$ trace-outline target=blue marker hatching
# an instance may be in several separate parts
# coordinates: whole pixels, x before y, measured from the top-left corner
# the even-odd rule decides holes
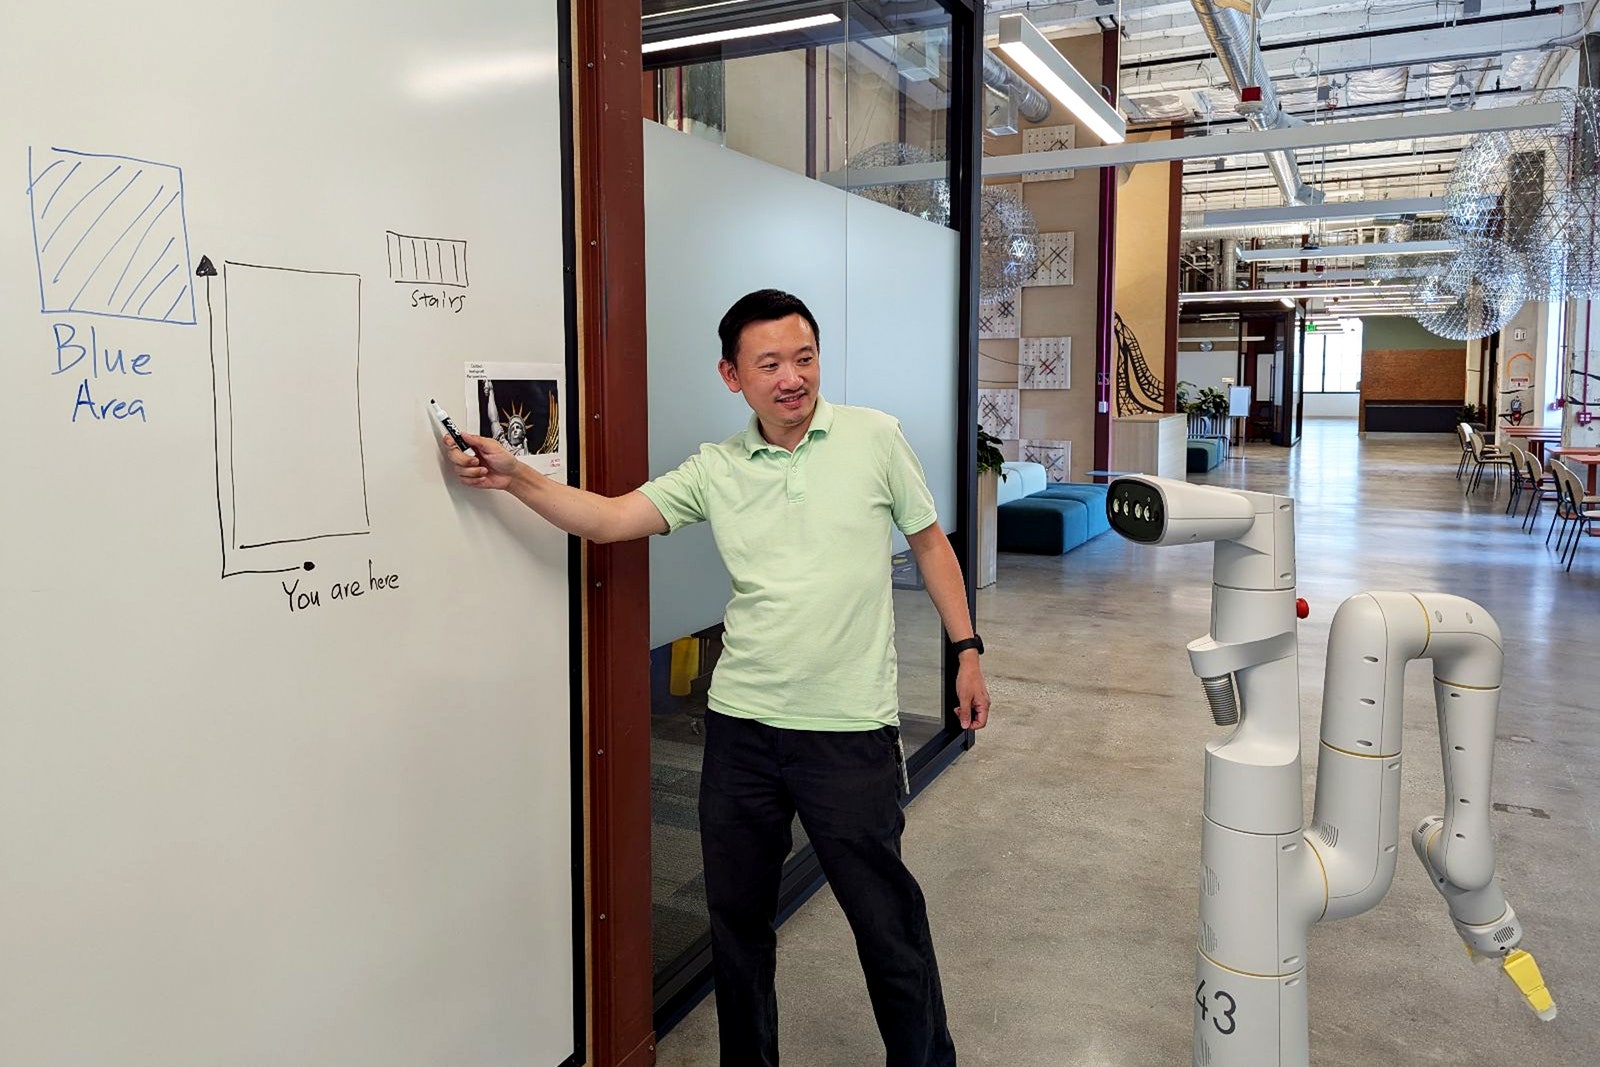
[[[68,307],[75,307],[83,293],[116,248],[121,243],[155,203],[164,191],[165,186],[162,185],[124,230],[89,274],[80,288],[69,303]]]
[[[137,310],[142,314],[146,305],[154,296],[171,276],[180,269],[181,264],[174,264],[169,270],[151,290],[140,304]]]
[[[169,297],[164,286],[180,271],[187,278],[192,266],[184,196],[185,183],[181,167],[117,153],[86,152],[52,147],[53,159],[40,160],[31,145],[27,150],[30,217],[40,289],[40,308],[45,314],[68,311],[102,316],[195,325],[199,321],[193,286],[185,283]],[[125,170],[133,172],[83,228],[62,257],[55,244],[68,225],[85,218],[84,207]],[[120,230],[111,229],[136,204],[142,179],[151,178],[161,186]],[[169,237],[155,261],[142,268],[137,264],[150,237],[160,229]],[[65,287],[73,284],[70,275],[79,254],[94,263],[70,297]],[[97,288],[108,264],[118,272],[110,292]],[[135,267],[141,271],[138,284],[128,293],[124,288]],[[91,178],[91,185],[75,184],[80,169]],[[53,204],[64,196],[65,211],[56,212]],[[127,258],[120,268],[111,260],[126,254]],[[153,288],[145,288],[151,276],[160,279]],[[141,231],[136,242],[129,244],[135,230]],[[167,197],[166,189],[176,186],[176,191]],[[168,214],[176,204],[177,218]],[[107,172],[99,174],[98,160]]]
[[[99,222],[121,198],[138,180],[144,174],[141,170],[136,172],[131,180],[110,200],[86,229],[63,260],[52,278],[52,283],[59,282],[62,273],[66,268],[70,261]]]
[[[75,203],[60,220],[40,249],[41,252],[47,251],[54,238],[82,204],[96,191],[118,173],[123,168],[119,165],[98,182]]]
[[[40,214],[41,219],[47,216],[54,199],[83,164],[79,160],[52,192]]]
[[[131,267],[149,234],[165,212],[172,204],[178,200],[181,195],[181,191],[173,196],[163,207],[151,221],[142,234],[139,240],[136,244],[131,254],[110,294],[106,297],[106,304],[109,306],[126,275],[128,271]],[[125,309],[126,305],[126,300],[120,310]],[[169,240],[168,247],[175,238]],[[162,254],[166,253],[164,247]],[[159,263],[159,254],[157,260]],[[137,291],[137,284],[135,288]],[[131,301],[131,294],[129,298]]]

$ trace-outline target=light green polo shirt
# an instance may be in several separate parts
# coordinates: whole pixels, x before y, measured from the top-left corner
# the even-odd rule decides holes
[[[935,522],[935,504],[917,460],[894,417],[868,408],[830,405],[819,396],[811,426],[793,453],[765,442],[754,414],[745,430],[717,444],[705,444],[681,466],[639,487],[666,519],[669,532],[706,520],[733,582],[725,616],[724,648],[714,671],[708,702],[714,711],[783,728],[835,731],[864,730],[899,722],[891,572],[891,524],[909,536]]]

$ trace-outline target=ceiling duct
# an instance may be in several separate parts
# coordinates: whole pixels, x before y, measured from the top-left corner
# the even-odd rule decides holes
[[[984,51],[982,57],[982,78],[985,85],[1010,99],[1015,105],[1021,117],[1035,124],[1043,122],[1050,114],[1051,106],[1048,98],[1018,75],[1006,64],[990,52]]]
[[[1265,62],[1252,31],[1252,18],[1239,11],[1219,6],[1214,0],[1191,0],[1202,29],[1211,43],[1234,91],[1241,101],[1240,112],[1248,112],[1249,123],[1257,129],[1283,128],[1299,122],[1282,110],[1275,87],[1265,72]],[[1318,204],[1325,194],[1304,184],[1293,155],[1286,151],[1266,152],[1266,160],[1288,204]],[[1259,88],[1259,101],[1246,101],[1246,88]]]

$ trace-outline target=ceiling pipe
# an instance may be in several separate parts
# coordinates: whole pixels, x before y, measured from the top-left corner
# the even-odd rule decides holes
[[[1010,98],[1016,103],[1019,114],[1030,122],[1037,124],[1048,118],[1051,108],[1049,99],[989,51],[985,50],[982,55],[982,77],[985,85]]]
[[[1210,41],[1235,93],[1243,101],[1246,87],[1260,88],[1259,111],[1249,116],[1250,124],[1257,129],[1285,128],[1300,123],[1282,110],[1276,90],[1265,70],[1265,62],[1253,32],[1253,20],[1239,11],[1221,7],[1212,0],[1191,0],[1202,30]],[[1266,159],[1287,203],[1292,205],[1321,203],[1324,194],[1304,183],[1292,154],[1286,151],[1266,153]]]

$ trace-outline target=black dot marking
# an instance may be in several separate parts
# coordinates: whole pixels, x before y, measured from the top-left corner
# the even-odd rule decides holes
[[[308,572],[314,570],[315,566],[314,561],[305,561],[303,564],[303,569]]]

